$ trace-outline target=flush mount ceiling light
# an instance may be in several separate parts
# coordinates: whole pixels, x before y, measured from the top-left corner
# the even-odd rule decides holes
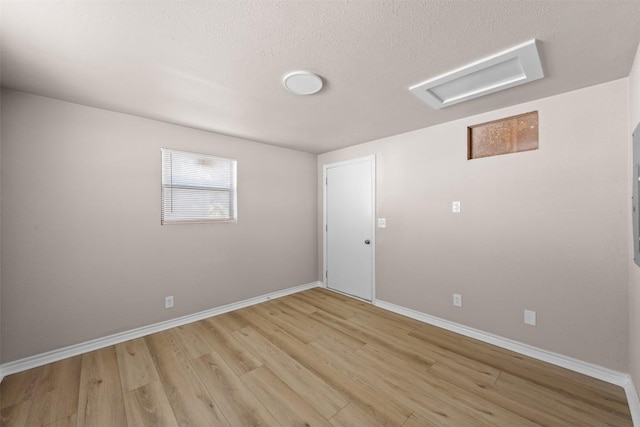
[[[434,78],[410,87],[409,90],[433,108],[438,109],[536,80],[544,77],[535,39],[529,41],[494,55],[485,58]]]
[[[321,77],[313,73],[306,71],[295,71],[285,75],[283,78],[283,84],[288,91],[298,95],[309,95],[314,94],[321,90],[323,86],[323,82]]]

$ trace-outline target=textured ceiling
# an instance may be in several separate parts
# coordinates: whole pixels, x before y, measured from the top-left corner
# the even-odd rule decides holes
[[[1,78],[3,87],[316,153],[324,152],[627,76],[640,38],[640,1],[256,1],[3,1],[1,5]],[[406,90],[410,85],[533,38],[539,39],[545,79],[435,112]],[[325,79],[325,89],[316,95],[300,97],[287,92],[280,83],[283,75],[299,68],[317,73]]]

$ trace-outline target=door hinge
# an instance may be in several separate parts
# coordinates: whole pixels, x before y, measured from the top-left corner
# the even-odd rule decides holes
[[[325,225],[325,231],[328,231],[328,225]]]
[[[325,278],[329,279],[328,278],[328,270],[326,270],[325,273]]]
[[[325,178],[325,185],[328,185],[328,178]]]

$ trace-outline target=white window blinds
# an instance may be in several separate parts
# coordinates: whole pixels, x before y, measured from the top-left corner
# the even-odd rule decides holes
[[[237,217],[236,208],[236,160],[221,158],[208,155],[173,150],[162,148],[162,207],[161,224],[216,222],[225,221],[235,221]]]

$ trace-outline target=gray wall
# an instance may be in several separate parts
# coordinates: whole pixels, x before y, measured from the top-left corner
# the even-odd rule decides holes
[[[2,268],[2,362],[7,362],[46,351],[192,313],[282,289],[315,281],[317,269],[315,155],[279,148],[215,134],[12,91],[2,91]],[[160,226],[160,147],[207,153],[238,159],[238,224],[178,225]],[[175,309],[165,310],[163,304],[165,295],[175,295]]]
[[[628,342],[627,277],[629,257],[627,79],[600,85],[320,155],[318,161],[319,177],[324,164],[371,154],[377,155],[377,217],[387,217],[388,228],[377,230],[376,265],[376,298],[478,329],[628,373]],[[466,126],[538,109],[540,124],[540,150],[467,161],[466,156]],[[534,327],[523,324],[523,309],[537,310],[538,325]],[[452,293],[463,294],[463,308],[452,307]],[[451,214],[451,201],[461,200],[462,214]],[[321,267],[322,238],[318,240]]]
[[[2,297],[1,306],[2,362],[8,361],[316,280],[321,275],[322,255],[317,199],[323,164],[370,154],[377,154],[378,216],[387,218],[390,227],[377,233],[377,298],[631,374],[640,383],[640,269],[630,266],[628,195],[629,154],[628,83],[630,90],[631,122],[640,120],[640,67],[637,59],[630,78],[356,146],[316,157],[312,155],[12,91],[2,91],[1,169]],[[239,159],[239,224],[159,226],[160,147],[206,152]],[[535,109],[540,111],[540,151],[466,161],[466,126]],[[524,307],[538,311],[538,327],[521,323]],[[452,292],[463,293],[464,307],[460,310],[450,305]],[[175,295],[177,307],[166,311],[162,304],[165,295]],[[451,200],[462,200],[462,215],[450,215]]]
[[[640,269],[635,264],[631,258],[629,264],[629,358],[630,362],[629,371],[631,374],[637,390],[640,391]],[[633,67],[629,77],[629,99],[630,121],[630,129],[627,135],[627,141],[631,140],[630,135],[640,123],[640,47],[639,45],[636,55]],[[629,209],[629,226],[631,227],[631,209]],[[632,246],[632,240],[629,239],[630,251],[633,251]],[[631,177],[632,172],[630,168],[627,176]],[[629,157],[632,160],[632,153],[629,151]],[[631,161],[629,161],[627,166],[631,167]],[[631,151],[631,143],[629,142],[629,149]],[[631,184],[629,179],[629,189],[631,189]]]

